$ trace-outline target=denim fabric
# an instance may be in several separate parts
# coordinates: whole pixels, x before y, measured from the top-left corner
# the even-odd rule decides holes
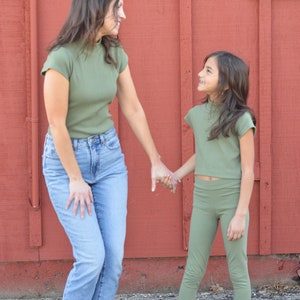
[[[58,217],[71,243],[75,261],[68,277],[63,296],[63,300],[113,300],[118,287],[118,283],[122,270],[122,264],[126,226],[127,204],[127,171],[116,130],[112,128],[103,134],[82,139],[72,139],[73,149],[84,179],[91,187],[94,199],[92,217],[85,211],[85,218],[80,218],[79,212],[74,216],[72,206],[66,211],[66,203],[69,196],[69,179],[56,152],[52,137],[47,134],[45,140],[43,159],[43,172],[51,201]]]

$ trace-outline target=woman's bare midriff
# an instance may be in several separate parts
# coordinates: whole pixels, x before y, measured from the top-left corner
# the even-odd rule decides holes
[[[220,178],[216,177],[201,175],[196,174],[195,176],[200,179],[202,180],[209,181],[216,180],[220,180]]]

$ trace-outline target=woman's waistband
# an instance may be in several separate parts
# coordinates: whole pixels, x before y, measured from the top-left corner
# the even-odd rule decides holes
[[[115,127],[112,127],[105,132],[98,135],[95,135],[89,136],[85,138],[71,138],[71,142],[74,148],[75,148],[80,145],[85,145],[83,144],[89,145],[97,143],[103,143],[108,140],[112,138],[113,136],[117,134]],[[52,136],[48,133],[46,135],[46,141],[53,142],[53,140]]]

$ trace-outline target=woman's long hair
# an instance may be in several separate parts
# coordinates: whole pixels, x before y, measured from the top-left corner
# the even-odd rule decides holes
[[[237,135],[235,127],[236,123],[240,116],[247,112],[251,114],[254,124],[256,123],[254,112],[247,106],[247,102],[249,87],[249,69],[245,62],[236,56],[226,51],[219,51],[209,54],[204,60],[204,64],[211,56],[216,58],[219,74],[219,78],[217,90],[218,90],[218,98],[222,104],[219,118],[217,122],[211,130],[208,140],[212,140],[218,138],[221,133],[224,137],[228,137],[230,133]],[[204,102],[206,102],[210,99],[207,95]]]
[[[82,48],[93,48],[95,45],[98,32],[103,25],[105,16],[112,1],[115,1],[114,6],[114,12],[117,19],[117,9],[119,0],[73,0],[71,6],[68,16],[59,33],[53,43],[49,46],[48,51],[50,51],[60,46],[81,40],[82,42]],[[106,54],[105,59],[106,62],[116,65],[116,63],[110,54],[109,51],[112,46],[118,46],[120,45],[118,37],[104,36],[101,41],[105,49]]]

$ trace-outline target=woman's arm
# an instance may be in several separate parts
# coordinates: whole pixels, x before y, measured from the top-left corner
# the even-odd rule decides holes
[[[91,190],[88,184],[83,179],[75,157],[70,138],[66,125],[66,118],[68,110],[69,81],[62,75],[58,72],[50,68],[45,74],[44,87],[44,99],[46,112],[52,136],[54,141],[55,147],[62,164],[66,171],[70,180],[70,195],[66,206],[67,210],[74,199],[74,214],[76,215],[78,206],[80,206],[80,211],[81,217],[84,217],[85,206],[87,206],[88,212],[91,215],[91,204],[93,200]]]
[[[235,240],[241,238],[244,234],[245,227],[246,221],[246,217],[248,213],[250,200],[254,183],[254,136],[253,129],[249,129],[240,139],[240,145],[241,165],[242,175],[241,180],[240,195],[238,204],[235,215],[232,220],[229,226],[227,234],[229,240]]]
[[[156,186],[156,182],[165,176],[171,176],[173,180],[175,185],[176,185],[175,181],[177,181],[172,173],[168,169],[160,160],[160,156],[157,150],[151,135],[146,117],[144,111],[140,102],[138,98],[132,78],[130,72],[129,66],[127,66],[123,72],[119,76],[117,84],[118,85],[117,96],[122,112],[140,143],[147,154],[152,165],[151,173],[152,183],[152,191],[154,191]]]

